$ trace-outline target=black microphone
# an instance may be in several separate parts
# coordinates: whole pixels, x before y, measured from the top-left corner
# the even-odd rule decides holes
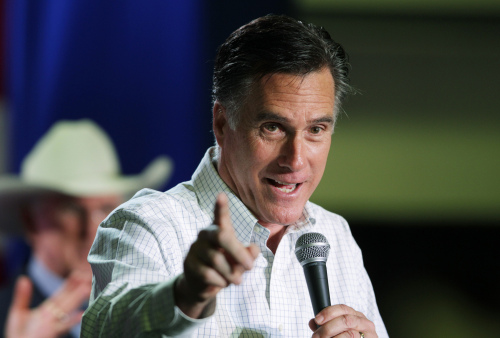
[[[303,268],[314,312],[315,315],[325,308],[331,305],[328,282],[326,263],[330,249],[330,246],[325,236],[319,233],[310,232],[302,235],[296,240],[295,252],[297,259]]]

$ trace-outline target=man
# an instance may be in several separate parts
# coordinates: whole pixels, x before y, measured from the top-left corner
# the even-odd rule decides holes
[[[255,20],[232,33],[220,48],[215,62],[213,92],[213,128],[217,146],[208,150],[192,179],[164,193],[145,190],[117,209],[101,224],[89,256],[94,273],[91,303],[83,318],[82,337],[190,336],[195,337],[307,337],[388,337],[377,308],[371,284],[363,266],[361,254],[344,219],[307,201],[323,176],[336,115],[348,88],[346,56],[341,46],[333,41],[326,31],[284,16],[269,15]],[[332,306],[321,311],[315,318],[302,269],[294,254],[295,242],[300,235],[311,231],[323,233],[332,246],[332,254],[327,263]]]
[[[58,337],[65,335],[79,337],[82,308],[87,302],[90,294],[92,273],[86,259],[99,224],[113,209],[123,202],[124,197],[143,187],[158,187],[166,181],[170,166],[169,161],[161,157],[141,174],[133,176],[121,176],[117,155],[109,138],[96,124],[88,120],[59,122],[42,138],[24,160],[20,176],[4,177],[0,179],[0,229],[9,234],[25,232],[32,254],[21,276],[0,292],[0,332],[7,337]]]

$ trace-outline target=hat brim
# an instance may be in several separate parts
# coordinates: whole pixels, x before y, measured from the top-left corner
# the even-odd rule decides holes
[[[62,183],[44,182],[28,182],[15,175],[6,175],[0,179],[0,232],[5,234],[14,235],[18,235],[22,234],[23,228],[21,220],[21,210],[23,205],[32,198],[38,195],[53,192],[73,196],[84,197],[114,195],[121,195],[126,199],[142,188],[151,188],[156,189],[161,187],[169,178],[173,170],[173,163],[167,156],[160,156],[153,161],[139,174],[96,179],[76,180]]]

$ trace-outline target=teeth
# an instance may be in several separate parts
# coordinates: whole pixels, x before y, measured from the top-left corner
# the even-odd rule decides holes
[[[283,192],[288,193],[289,193],[295,190],[297,186],[297,184],[292,183],[288,183],[275,180],[275,182],[276,182],[281,185],[284,185],[284,187],[277,187],[277,189]]]
[[[288,193],[289,193],[295,190],[296,189],[296,185],[291,186],[290,188],[286,187],[282,187],[282,188],[277,187],[277,189],[283,192]]]

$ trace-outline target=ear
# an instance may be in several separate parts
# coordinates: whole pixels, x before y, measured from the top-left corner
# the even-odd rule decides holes
[[[215,137],[219,146],[222,146],[226,130],[228,126],[228,123],[226,115],[226,109],[219,101],[215,101],[213,108],[213,129]]]

